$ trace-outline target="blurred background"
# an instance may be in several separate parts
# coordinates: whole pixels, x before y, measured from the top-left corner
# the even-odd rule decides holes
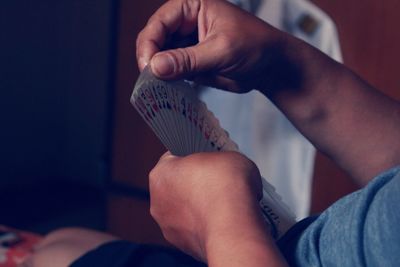
[[[130,94],[138,74],[135,59],[135,38],[153,11],[165,1],[158,0],[141,1],[133,0],[43,0],[37,1],[15,0],[0,2],[0,224],[45,233],[53,229],[65,226],[82,226],[108,231],[128,239],[140,242],[164,243],[157,225],[149,216],[147,173],[165,150],[129,103]],[[329,14],[336,24],[345,64],[388,95],[400,100],[400,79],[398,74],[400,58],[400,37],[398,33],[400,1],[394,0],[381,1],[365,0],[312,0],[315,4]],[[323,155],[317,152],[313,178],[311,213],[319,212],[343,195],[356,189],[356,185],[349,182],[345,174]]]

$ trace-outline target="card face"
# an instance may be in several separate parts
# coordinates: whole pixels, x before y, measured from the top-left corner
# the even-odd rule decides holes
[[[163,81],[156,78],[151,72],[150,68],[146,67],[142,72],[135,86],[131,99],[132,104],[157,136],[166,147],[173,155],[183,156],[198,152],[227,151],[238,151],[238,147],[229,137],[226,131],[220,126],[219,122],[202,101],[198,99],[192,86],[187,81]]]

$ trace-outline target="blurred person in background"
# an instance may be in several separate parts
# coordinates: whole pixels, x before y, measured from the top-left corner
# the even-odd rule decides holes
[[[259,168],[262,178],[274,186],[283,200],[291,209],[298,220],[308,216],[310,211],[312,182],[316,148],[302,135],[276,106],[260,91],[254,90],[241,94],[200,86],[200,97],[217,117],[224,129],[228,131],[232,139],[238,144],[240,151],[255,163]],[[335,25],[328,15],[311,2],[307,0],[231,0],[230,2],[255,15],[274,27],[298,38],[313,46],[332,58],[340,62],[342,58],[338,37]]]

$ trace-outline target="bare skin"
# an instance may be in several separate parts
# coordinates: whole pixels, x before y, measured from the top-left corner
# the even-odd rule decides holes
[[[97,232],[92,230],[77,228],[62,228],[64,229],[57,230],[50,233],[37,245],[32,255],[25,259],[21,267],[65,267],[69,266],[77,259],[91,250],[103,244],[111,241],[118,240],[118,238],[108,234]]]
[[[203,153],[194,154],[183,158],[173,156],[168,152],[160,160],[150,175],[151,213],[161,227],[165,238],[180,249],[211,266],[265,266],[266,261],[272,266],[285,266],[284,261],[277,250],[260,213],[258,202],[262,195],[260,174],[255,164],[237,152]]]

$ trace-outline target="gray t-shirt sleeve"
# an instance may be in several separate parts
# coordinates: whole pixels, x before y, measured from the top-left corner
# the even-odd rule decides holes
[[[291,265],[298,266],[394,266],[400,266],[400,166],[383,173],[372,180],[366,187],[339,200],[324,212],[301,233],[289,255],[286,255]]]

